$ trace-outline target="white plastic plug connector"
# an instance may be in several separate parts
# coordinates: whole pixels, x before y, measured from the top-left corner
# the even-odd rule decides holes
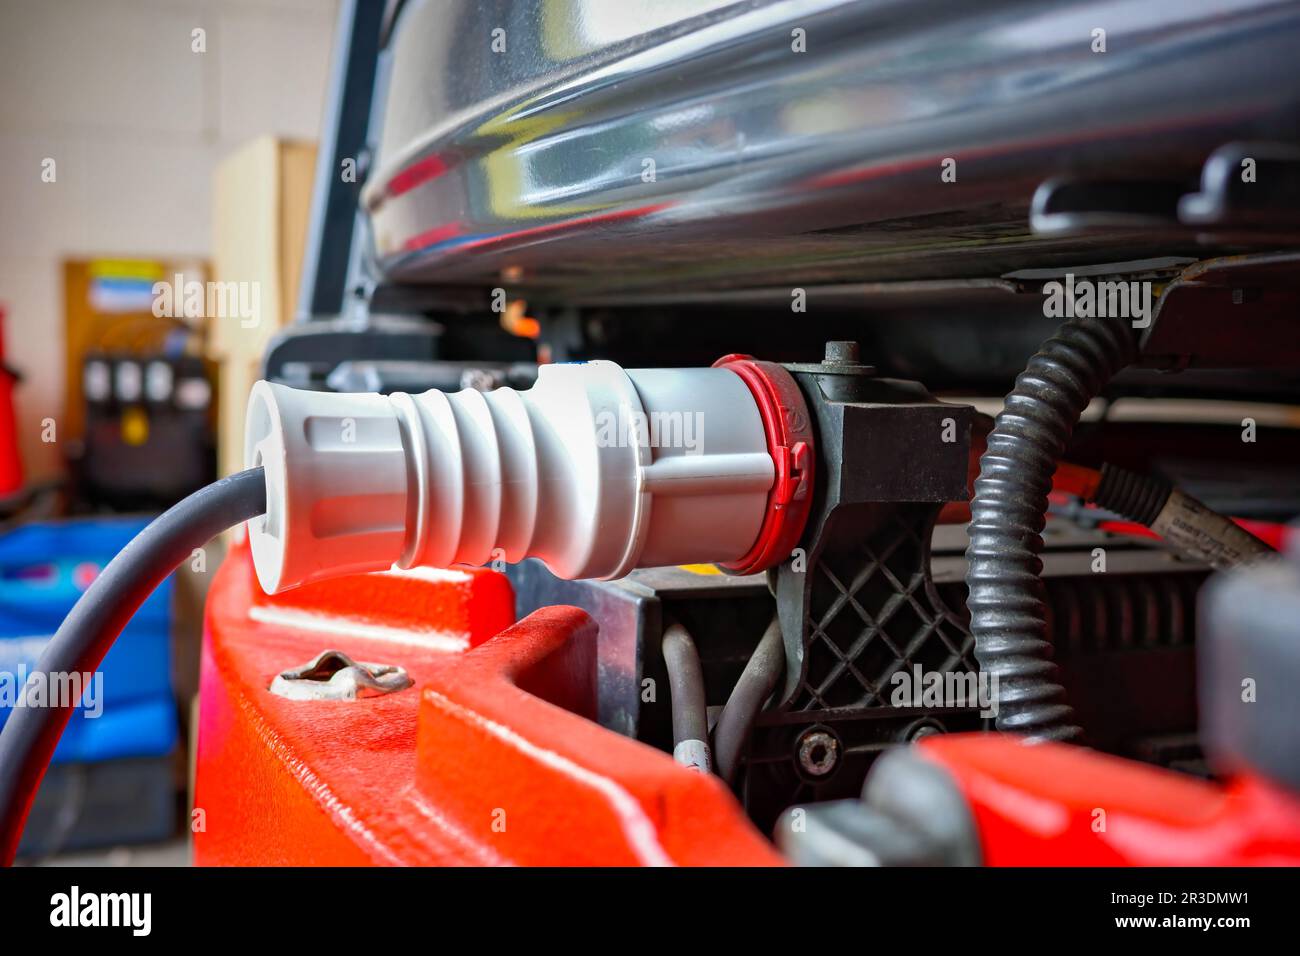
[[[728,368],[625,370],[610,361],[542,366],[532,389],[388,395],[314,392],[259,381],[250,394],[246,440],[247,464],[265,467],[268,503],[266,515],[249,523],[251,548],[259,581],[267,593],[346,573],[418,566],[475,565],[537,557],[561,578],[617,578],[637,567],[736,561],[748,552],[760,533],[776,472],[758,405],[744,381]]]

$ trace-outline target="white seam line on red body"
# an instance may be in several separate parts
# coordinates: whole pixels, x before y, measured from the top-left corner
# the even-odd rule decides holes
[[[469,638],[447,631],[407,629],[375,624],[346,617],[327,615],[290,608],[255,605],[248,610],[250,619],[262,623],[298,630],[309,630],[330,635],[401,644],[451,652],[466,651],[469,647]]]
[[[454,569],[438,568],[418,565],[410,568],[400,568],[396,566],[385,571],[373,572],[378,575],[441,583],[462,583],[471,581],[473,576],[468,572]]]
[[[476,841],[432,805],[420,793],[415,793],[410,796],[409,801],[413,808],[433,824],[453,842],[477,859],[480,865],[497,866],[501,867],[514,865],[511,861],[487,846]]]
[[[656,828],[634,796],[614,781],[577,764],[565,757],[531,742],[515,731],[453,701],[434,690],[426,688],[425,695],[440,707],[484,730],[498,739],[579,783],[600,793],[611,806],[633,852],[644,866],[676,866],[659,841]]]
[[[301,758],[297,757],[281,736],[261,714],[256,705],[241,693],[237,697],[238,706],[248,714],[263,738],[272,744],[272,752],[277,754],[290,774],[325,813],[342,824],[344,829],[354,834],[390,865],[407,866],[406,862],[394,852],[355,816],[351,808],[340,800],[333,791]]]

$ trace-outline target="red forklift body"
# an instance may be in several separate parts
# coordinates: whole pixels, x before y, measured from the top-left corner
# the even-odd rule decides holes
[[[484,569],[360,575],[268,598],[258,590],[247,546],[239,544],[218,572],[208,602],[193,822],[195,863],[202,865],[677,865],[774,865],[781,860],[718,780],[680,767],[667,755],[595,724],[596,625],[581,609],[548,607],[515,624],[511,589],[503,575]],[[268,690],[276,674],[310,660],[326,649],[339,649],[359,661],[401,665],[415,682],[405,691],[354,700],[289,700]]]

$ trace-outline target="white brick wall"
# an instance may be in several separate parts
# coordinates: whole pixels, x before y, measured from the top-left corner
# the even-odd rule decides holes
[[[0,300],[8,310],[4,337],[9,360],[27,376],[18,393],[19,428],[29,476],[49,475],[60,467],[60,449],[39,442],[39,420],[61,414],[63,387],[63,314],[61,261],[68,256],[208,257],[211,252],[211,184],[216,162],[249,139],[263,133],[317,140],[338,0],[0,0]],[[46,156],[57,160],[57,183],[42,183],[40,164]],[[206,31],[206,53],[191,52],[191,33],[198,26]]]

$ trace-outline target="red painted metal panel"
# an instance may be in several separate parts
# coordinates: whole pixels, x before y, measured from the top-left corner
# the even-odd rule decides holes
[[[1099,865],[1300,865],[1300,799],[1256,778],[1240,778],[1222,786],[1074,746],[1054,744],[1029,744],[1006,734],[968,734],[928,737],[917,746],[951,774],[969,801],[980,835],[985,863],[1002,866]]]
[[[239,545],[220,569],[209,597],[197,763],[195,857],[198,864],[715,864],[778,864],[781,858],[753,828],[721,782],[678,767],[667,755],[595,725],[595,623],[577,608],[547,608],[512,626],[512,597],[504,577],[484,570],[357,576],[268,598],[258,591],[246,547]],[[340,649],[358,660],[402,665],[416,682],[408,691],[357,701],[290,701],[266,690],[276,673],[310,659],[326,648]]]

